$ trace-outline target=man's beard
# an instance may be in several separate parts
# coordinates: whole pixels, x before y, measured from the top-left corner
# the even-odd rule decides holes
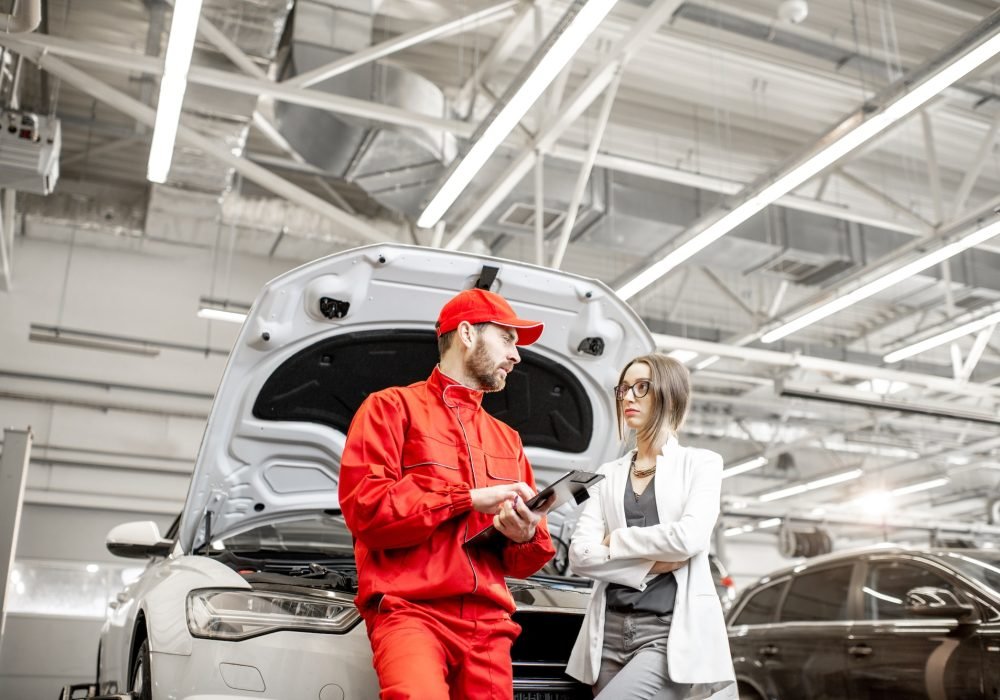
[[[466,374],[475,380],[480,390],[488,393],[501,391],[505,387],[506,377],[498,374],[501,365],[493,365],[486,350],[485,343],[478,341],[472,355],[466,362]]]

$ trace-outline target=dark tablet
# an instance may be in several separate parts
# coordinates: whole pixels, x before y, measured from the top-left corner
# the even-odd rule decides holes
[[[584,502],[589,497],[588,489],[603,479],[604,475],[585,471],[575,470],[567,473],[540,491],[525,503],[528,508],[536,512],[547,513],[572,500],[578,504]],[[491,524],[464,542],[466,546],[487,541],[496,533],[495,527]]]

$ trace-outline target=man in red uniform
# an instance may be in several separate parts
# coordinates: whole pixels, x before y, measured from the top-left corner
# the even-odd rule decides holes
[[[426,381],[374,393],[365,400],[351,423],[341,464],[339,496],[346,523],[354,536],[359,582],[357,605],[366,623],[383,700],[415,699],[420,700],[510,700],[513,693],[510,648],[521,628],[510,619],[515,607],[503,576],[527,577],[553,557],[554,549],[542,517],[525,507],[524,501],[534,495],[535,481],[517,432],[480,408],[483,392],[501,391],[511,370],[521,360],[516,346],[532,344],[542,333],[542,323],[520,319],[503,297],[477,288],[460,292],[441,309],[437,324],[440,362]],[[492,522],[502,535],[492,544],[464,547],[464,541]]]

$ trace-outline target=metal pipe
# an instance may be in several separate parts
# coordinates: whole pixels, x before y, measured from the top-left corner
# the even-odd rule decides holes
[[[12,273],[16,194],[14,190],[8,189],[3,191],[2,203],[0,203],[0,283],[3,291],[10,291],[12,287]]]
[[[474,105],[473,94],[475,90],[491,73],[495,66],[503,64],[514,50],[520,40],[522,27],[532,12],[532,3],[526,2],[517,10],[514,17],[503,30],[488,53],[478,64],[472,74],[461,87],[455,102],[459,109],[467,118],[471,118]]]
[[[534,225],[534,237],[535,265],[544,266],[544,238],[545,234],[544,217],[544,154],[539,153],[536,158],[534,173],[535,214]]]
[[[308,87],[325,80],[418,44],[474,29],[513,16],[521,0],[505,0],[497,4],[449,21],[410,32],[366,48],[339,60],[285,80],[282,84],[292,87]]]
[[[952,210],[952,216],[957,217],[962,213],[969,196],[987,160],[991,155],[991,147],[996,138],[1000,124],[1000,114],[994,119],[982,141],[976,151],[976,155],[970,167],[966,168],[966,173],[955,195],[955,199]]]
[[[603,139],[604,134],[622,77],[623,67],[621,63],[605,93],[601,108],[587,152],[586,158],[581,165],[575,185],[552,260],[551,267],[555,269],[560,269],[577,217],[578,211],[586,185],[590,178],[599,147]]]
[[[842,169],[834,172],[835,174],[858,190],[870,195],[885,205],[890,209],[899,213],[914,222],[918,229],[925,233],[931,233],[934,229],[934,225],[909,208],[900,203],[885,193]]]
[[[4,25],[4,31],[9,34],[29,33],[35,31],[41,22],[41,0],[19,0],[13,13],[0,16],[0,24]]]
[[[940,171],[937,156],[932,123],[928,112],[925,108],[920,113],[922,128],[925,144],[929,182],[932,198],[935,225],[941,224],[944,218],[943,209]]]

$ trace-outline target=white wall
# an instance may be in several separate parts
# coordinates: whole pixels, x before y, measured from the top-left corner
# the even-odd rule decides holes
[[[34,439],[16,557],[19,562],[127,562],[111,556],[104,547],[105,533],[117,523],[152,518],[165,530],[183,503],[211,401],[224,368],[225,356],[165,349],[154,358],[28,341],[31,323],[229,350],[239,326],[196,318],[200,296],[223,297],[250,303],[264,283],[293,265],[260,258],[213,256],[212,250],[121,240],[78,232],[73,248],[62,242],[31,238],[17,238],[13,253],[13,288],[0,294],[0,427],[31,427]],[[0,648],[0,698],[53,700],[64,683],[92,681],[101,620],[10,613]],[[171,391],[189,392],[195,396],[171,395]],[[115,389],[100,383],[127,385]]]
[[[100,620],[63,618],[14,614],[8,616],[3,644],[0,648],[0,698],[7,700],[56,700],[63,685],[74,683],[93,682],[95,675],[97,648],[96,641],[102,624]]]
[[[775,570],[789,566],[801,560],[783,558],[779,553],[776,536],[754,533],[735,537],[724,538],[724,550],[720,555],[734,581],[738,592],[761,577]]]

